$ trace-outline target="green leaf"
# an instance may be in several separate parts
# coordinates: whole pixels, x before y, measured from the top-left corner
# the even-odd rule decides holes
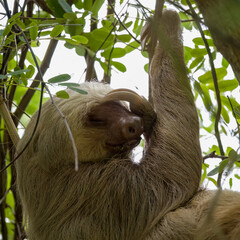
[[[49,83],[57,83],[67,81],[72,78],[71,77],[69,74],[62,74],[60,75],[59,75],[49,79],[48,82]]]
[[[78,1],[74,1],[74,3],[76,7],[76,8],[81,9],[83,8],[83,4],[82,0],[76,0]]]
[[[30,33],[31,40],[35,40],[38,36],[38,27],[36,23],[32,22],[30,25],[29,31]]]
[[[31,78],[34,74],[35,72],[35,68],[31,65],[30,65],[26,68],[29,69],[29,70],[30,71],[26,72],[26,76],[27,78]]]
[[[133,32],[137,35],[135,36],[139,36],[142,28],[143,28],[144,20],[141,20],[140,24],[138,25],[139,20],[138,22],[139,15],[138,15],[134,25]]]
[[[137,16],[135,21],[134,24],[133,29],[133,31],[135,34],[138,28],[139,19],[140,15],[139,17],[139,12],[137,12]]]
[[[228,135],[226,130],[224,126],[222,124],[221,127],[221,131],[227,136]]]
[[[58,2],[58,0],[45,0],[49,8],[53,11],[53,15],[58,18],[62,18],[64,13],[65,13],[65,12]]]
[[[72,11],[71,6],[64,0],[58,0],[59,5],[61,6],[66,13],[71,13]]]
[[[76,87],[69,87],[69,89],[70,89],[81,94],[86,95],[89,93],[87,92],[86,91]]]
[[[191,30],[192,30],[192,23],[189,21],[187,22],[183,22],[182,24],[186,29]],[[182,12],[179,12],[179,15],[182,20],[189,20],[189,17],[188,15]]]
[[[226,106],[231,112],[232,110],[232,108],[230,104],[231,101],[231,103],[233,107],[233,110],[237,105],[238,107],[238,102],[232,97],[227,97],[229,98],[225,97],[227,96],[221,95],[221,101],[223,102],[224,106]],[[230,103],[229,101],[230,100]]]
[[[83,29],[85,25],[85,20],[83,18],[79,18],[73,21],[68,20],[66,25],[65,26],[65,32],[70,34],[72,36],[81,35],[83,33]]]
[[[75,35],[77,36],[72,36],[72,39],[78,42],[78,43],[87,44],[88,43],[88,39],[85,37],[81,35]]]
[[[229,153],[228,156],[228,157],[231,162],[235,162],[237,160],[238,156],[237,152],[236,151],[232,149]]]
[[[91,11],[92,5],[92,1],[94,0],[84,0],[83,5],[84,9],[88,11]]]
[[[17,13],[12,16],[8,21],[9,23],[15,20],[21,16],[22,12],[23,11],[21,11]]]
[[[70,12],[66,12],[66,14],[65,12],[63,16],[66,20],[67,19],[71,21],[75,21],[77,18],[77,17],[76,13]]]
[[[202,38],[200,37],[196,37],[198,38],[194,38],[192,41],[197,45],[205,46],[205,45]],[[214,44],[212,39],[206,39],[208,43],[209,46],[214,46]]]
[[[237,174],[235,174],[234,177],[240,180],[240,176]]]
[[[226,159],[222,161],[219,165],[219,173],[222,173],[228,164],[229,160],[230,159]]]
[[[13,72],[8,73],[7,75],[16,76],[14,75],[19,75],[26,72],[30,72],[30,69],[20,69],[22,70],[18,70]]]
[[[104,0],[95,0],[93,5],[91,11],[94,16],[97,16],[99,11],[102,6],[104,2]]]
[[[77,83],[73,83],[69,82],[67,83],[61,83],[58,85],[62,86],[73,87],[78,87],[81,85]]]
[[[105,41],[108,36],[108,41],[110,41],[114,40],[114,38],[112,34],[109,36],[110,31],[105,28],[102,28],[98,29],[94,29],[96,30],[92,31],[92,35],[96,40],[101,41]]]
[[[130,43],[129,42],[128,47],[127,45],[124,49],[126,53],[129,53],[138,48],[140,45],[138,42],[134,41]]]
[[[119,62],[113,61],[111,61],[111,64],[117,69],[122,72],[126,72],[126,66],[123,64]]]
[[[225,69],[226,68],[229,66],[229,63],[223,56],[222,61],[222,65]]]
[[[233,182],[232,177],[231,179],[230,177],[229,182],[230,190],[232,188]]]
[[[66,91],[62,90],[57,92],[56,91],[56,96],[63,99],[68,99],[69,97],[69,95]]]
[[[217,182],[214,178],[208,177],[207,179],[212,182],[215,186],[217,186]]]
[[[207,54],[207,50],[205,48],[203,49],[192,49],[191,54],[192,56],[196,58],[199,57],[203,56]]]
[[[121,35],[117,35],[117,39],[122,42],[129,42],[131,40],[131,36],[128,34],[125,34]]]
[[[113,50],[111,49],[106,50],[100,54],[107,59],[111,58],[109,57],[114,58],[120,58],[124,56],[125,56],[126,52],[124,49],[120,48],[114,48]]]
[[[235,107],[234,106],[234,111],[236,115],[237,119],[239,119],[240,117],[240,105],[239,105]]]
[[[144,65],[144,69],[146,73],[149,73],[149,64],[148,63]]]
[[[122,31],[125,30],[126,27],[127,29],[132,25],[133,21],[129,21],[131,22],[124,23],[125,29],[121,24],[120,26],[118,30],[118,31]]]
[[[26,26],[25,25],[20,19],[16,19],[15,23],[23,30],[25,30]]]
[[[200,82],[195,81],[194,84],[194,88],[200,95],[203,101],[204,105],[207,110],[208,111],[210,112],[212,108],[212,103],[208,89],[202,84],[198,83]]]
[[[190,65],[190,67],[188,68],[192,69],[196,67],[197,65],[198,67],[198,64],[205,58],[202,56],[200,57],[198,57],[194,59]]]
[[[43,31],[39,33],[39,36],[43,37],[46,36],[50,35],[51,31]]]
[[[10,24],[5,27],[3,32],[3,36],[7,36],[10,32],[12,28],[12,25],[14,24]]]
[[[222,105],[221,112],[222,116],[225,122],[228,123],[230,122],[230,119],[227,111]]]
[[[211,83],[212,81],[212,75],[211,71],[209,71],[199,77],[198,80],[202,83]],[[227,74],[227,70],[224,68],[216,68],[216,70],[215,68],[216,72],[218,80],[218,81],[223,79]]]
[[[99,62],[102,68],[107,75],[108,72],[108,64],[104,63],[106,62],[100,61]]]
[[[110,27],[111,29],[112,27],[112,21],[106,20],[102,20],[102,23],[103,27],[107,29],[108,31]]]
[[[222,80],[227,74],[227,72],[226,68],[216,68],[216,75],[217,73],[218,80]]]
[[[219,166],[216,167],[207,174],[207,176],[213,176],[219,173]]]
[[[201,182],[201,186],[203,182],[206,178],[207,176],[207,168],[210,166],[208,164],[204,163],[202,165],[202,171]]]
[[[75,52],[80,56],[85,56],[85,54],[86,50],[82,47],[80,46],[76,46],[75,48]]]
[[[191,54],[192,48],[185,46],[184,47],[184,59],[186,64],[191,60],[192,56]]]
[[[235,79],[231,80],[222,80],[218,81],[218,83],[219,91],[222,92],[231,91],[237,88],[239,85],[238,81]],[[214,84],[212,82],[211,84],[210,82],[209,87],[211,90],[215,90]]]
[[[54,38],[60,35],[64,29],[64,26],[62,25],[58,25],[54,27],[50,34],[51,37]]]
[[[0,79],[5,79],[9,76],[7,74],[5,75],[0,74]]]

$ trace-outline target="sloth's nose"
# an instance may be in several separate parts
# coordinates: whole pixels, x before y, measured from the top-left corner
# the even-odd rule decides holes
[[[130,139],[134,139],[140,137],[143,132],[143,122],[141,118],[137,116],[130,116],[132,117],[125,118],[120,127],[124,138],[129,140]]]

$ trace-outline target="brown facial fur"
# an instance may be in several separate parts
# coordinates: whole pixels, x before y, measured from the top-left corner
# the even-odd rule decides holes
[[[180,24],[180,19],[174,11],[164,11],[160,25],[160,29],[169,37],[167,41],[160,41],[156,46],[151,66],[151,78],[153,102],[154,108],[157,114],[157,120],[147,110],[146,105],[138,108],[132,106],[132,111],[128,111],[120,105],[116,105],[112,102],[104,105],[102,100],[111,90],[108,86],[96,83],[86,83],[81,87],[89,93],[85,96],[72,92],[70,99],[65,100],[61,99],[56,100],[58,105],[65,115],[70,125],[78,149],[79,159],[79,171],[74,172],[74,160],[72,148],[67,131],[62,120],[52,104],[48,102],[44,105],[38,129],[32,142],[16,164],[18,187],[26,218],[28,235],[30,240],[143,240],[149,239],[159,240],[168,239],[179,240],[194,239],[201,226],[201,220],[206,216],[207,208],[213,193],[203,192],[197,195],[193,200],[189,201],[198,191],[201,173],[202,158],[199,143],[199,132],[198,119],[184,63]],[[123,118],[136,118],[135,125],[137,130],[136,137],[142,132],[142,125],[149,138],[149,146],[140,163],[136,164],[132,162],[131,155],[121,151],[110,151],[105,145],[110,139],[118,145],[128,141],[125,135],[118,128],[119,124],[117,120]],[[35,115],[27,128],[24,136],[19,145],[18,150],[22,149],[27,140],[31,136],[36,117]],[[115,112],[112,117],[109,112],[112,108]],[[227,219],[222,217],[219,222],[223,222]],[[129,151],[134,146],[130,144]],[[205,237],[204,239],[218,239]]]

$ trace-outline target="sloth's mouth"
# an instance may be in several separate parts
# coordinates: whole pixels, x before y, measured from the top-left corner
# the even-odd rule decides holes
[[[131,150],[137,146],[140,142],[141,141],[141,137],[138,138],[129,140],[119,144],[106,143],[106,147],[111,151],[116,152],[125,152]]]

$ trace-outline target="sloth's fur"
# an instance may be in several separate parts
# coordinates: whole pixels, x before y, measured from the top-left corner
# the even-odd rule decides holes
[[[98,105],[107,93],[111,90],[109,86],[97,83],[85,83],[80,87],[87,91],[88,95],[71,92],[69,99],[56,99],[57,104],[66,117],[73,132],[79,155],[79,171],[74,171],[74,157],[71,142],[65,126],[59,114],[49,100],[44,106],[37,131],[31,143],[16,164],[18,189],[21,199],[26,219],[27,234],[30,240],[147,240],[228,239],[239,239],[240,229],[240,197],[238,193],[223,191],[217,200],[212,214],[208,213],[216,192],[199,190],[202,160],[199,142],[199,129],[198,118],[184,63],[180,24],[180,19],[174,11],[164,11],[159,29],[169,37],[167,41],[160,41],[155,48],[150,70],[151,74],[153,105],[157,115],[157,119],[153,126],[148,148],[139,164],[133,163],[130,154],[113,154],[105,149],[103,145],[105,139],[104,130],[96,128],[88,129],[83,123],[87,115],[93,107]],[[36,118],[36,113],[27,128],[23,138],[18,146],[18,152],[22,149],[32,133]]]

